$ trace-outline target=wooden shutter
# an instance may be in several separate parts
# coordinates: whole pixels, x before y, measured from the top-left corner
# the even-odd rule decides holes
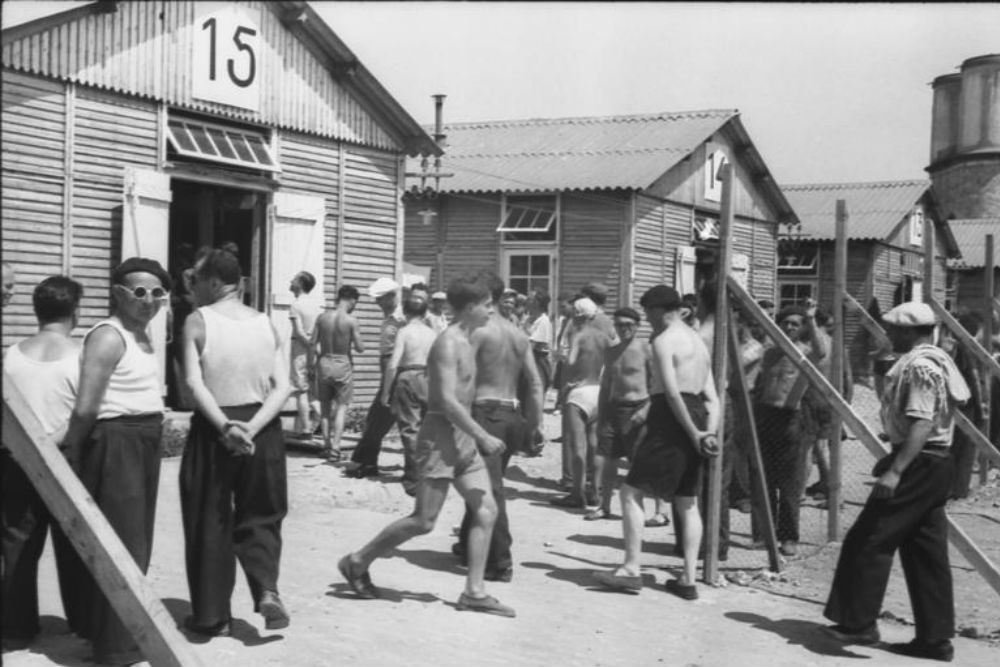
[[[677,257],[675,273],[675,288],[679,294],[696,293],[696,270],[697,260],[695,247],[691,246],[681,246],[677,248]]]
[[[730,269],[730,273],[739,284],[746,290],[750,291],[749,278],[749,274],[750,260],[749,256],[743,253],[734,252],[732,256],[732,263]]]

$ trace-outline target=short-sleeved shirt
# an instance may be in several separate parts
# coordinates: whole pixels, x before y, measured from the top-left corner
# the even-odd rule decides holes
[[[531,322],[528,329],[529,339],[535,349],[546,353],[550,348],[553,334],[551,321],[547,314],[543,313]]]
[[[921,350],[917,348],[899,361],[886,375],[886,383],[882,400],[881,416],[884,429],[893,445],[903,445],[910,428],[910,419],[920,419],[929,421],[934,424],[925,444],[947,447],[951,445],[954,428],[954,412],[949,402],[943,367],[928,355],[920,354]]]
[[[304,295],[300,295],[292,303],[289,310],[289,319],[298,320],[304,333],[307,338],[311,337],[316,321],[323,310],[321,305],[312,299]],[[293,337],[291,341],[291,356],[303,355],[307,353],[307,345]]]
[[[380,341],[379,345],[380,355],[384,357],[392,355],[394,348],[397,335],[400,328],[406,323],[400,312],[396,311],[385,318],[382,323],[380,331]]]

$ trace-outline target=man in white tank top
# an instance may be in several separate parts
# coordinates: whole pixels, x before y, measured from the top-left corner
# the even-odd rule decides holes
[[[185,374],[196,406],[180,470],[182,522],[184,526],[186,563],[193,615],[185,623],[191,631],[210,636],[228,636],[232,617],[230,606],[236,575],[235,561],[239,561],[246,575],[256,611],[263,615],[266,629],[280,629],[289,625],[289,616],[278,594],[277,583],[282,542],[281,523],[287,512],[287,485],[285,447],[279,414],[290,394],[289,373],[280,342],[267,316],[243,304],[239,299],[240,269],[238,260],[226,250],[211,250],[195,266],[192,290],[199,308],[186,319],[184,333]]]
[[[64,607],[71,629],[79,631],[79,609],[74,607],[65,565],[72,548],[53,520],[47,508],[28,477],[4,448],[2,454],[2,552],[2,634],[5,648],[20,648],[27,645],[39,631],[37,584],[38,561],[42,553],[49,525],[53,526],[53,537]],[[39,327],[37,334],[9,348],[4,358],[3,369],[6,377],[26,400],[46,433],[54,441],[58,442],[65,431],[73,405],[79,376],[80,344],[69,337],[77,322],[77,311],[82,292],[81,284],[62,276],[53,276],[42,281],[34,290],[33,304]]]

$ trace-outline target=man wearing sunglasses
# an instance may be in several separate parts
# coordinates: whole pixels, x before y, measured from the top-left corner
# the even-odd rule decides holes
[[[611,518],[610,505],[613,491],[617,460],[625,456],[630,462],[635,444],[642,438],[649,406],[649,396],[647,383],[650,359],[650,347],[648,341],[636,336],[642,316],[634,309],[626,307],[614,312],[613,323],[620,342],[606,350],[604,373],[601,380],[598,413],[598,437],[596,453],[595,476],[600,503],[599,507],[585,515],[585,521]]]

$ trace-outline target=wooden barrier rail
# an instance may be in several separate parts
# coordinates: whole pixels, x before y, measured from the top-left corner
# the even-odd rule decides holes
[[[22,468],[123,622],[130,631],[148,661],[155,667],[196,667],[201,665],[187,641],[179,632],[172,618],[120,539],[54,443],[46,434],[24,398],[4,374],[2,440],[13,458]]]

